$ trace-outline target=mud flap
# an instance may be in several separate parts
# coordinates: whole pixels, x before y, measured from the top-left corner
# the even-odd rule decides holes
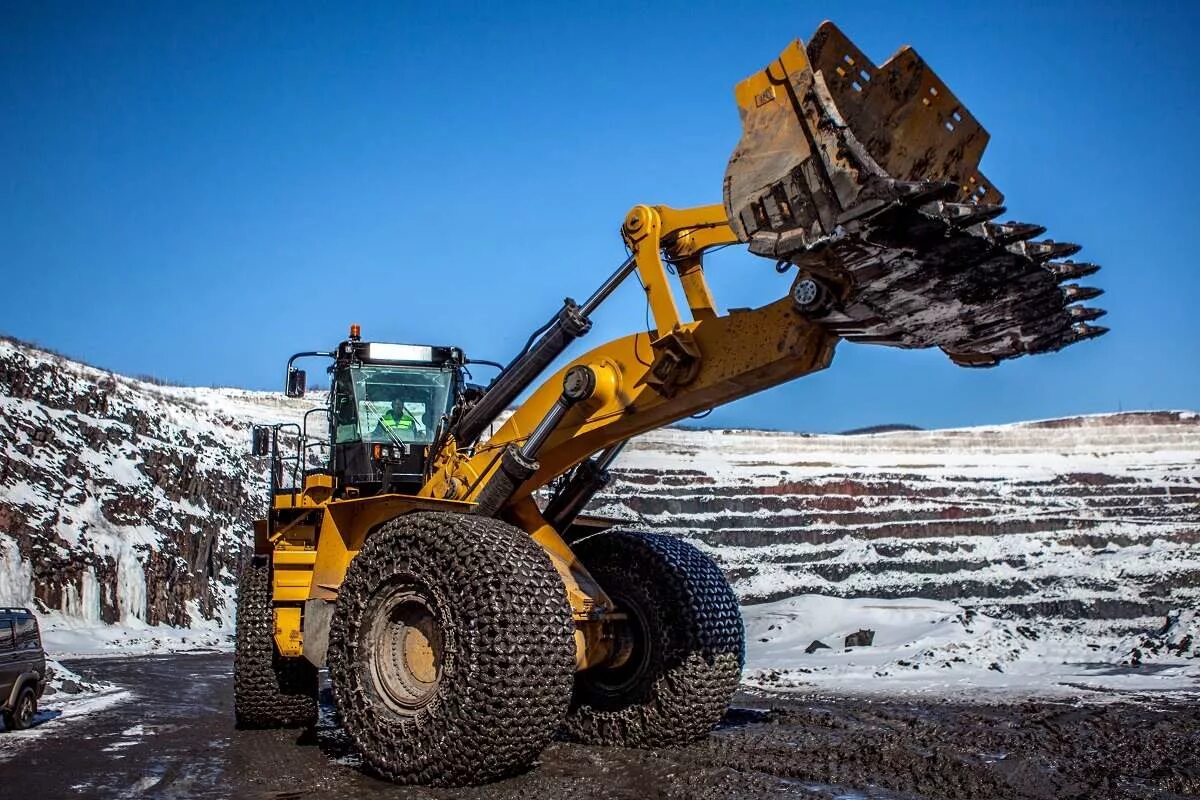
[[[323,599],[309,599],[304,602],[303,625],[303,657],[318,668],[325,667],[329,638],[330,625],[336,602]]]

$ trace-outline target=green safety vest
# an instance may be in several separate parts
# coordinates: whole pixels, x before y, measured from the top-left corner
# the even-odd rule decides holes
[[[399,418],[393,415],[393,411],[389,408],[380,419],[381,424],[388,430],[400,430],[409,431],[413,430],[415,426],[415,422],[410,413],[405,411]]]

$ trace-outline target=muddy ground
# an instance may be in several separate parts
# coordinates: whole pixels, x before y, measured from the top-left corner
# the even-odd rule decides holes
[[[134,699],[89,717],[45,721],[39,735],[0,743],[0,796],[18,798],[272,798],[279,800],[382,798],[728,798],[1175,798],[1200,796],[1200,711],[1195,701],[1140,698],[1113,703],[1043,701],[987,705],[920,699],[872,699],[811,695],[740,695],[721,728],[706,740],[686,748],[641,751],[554,743],[530,772],[499,784],[463,791],[394,787],[363,773],[360,760],[335,725],[326,690],[321,724],[315,732],[245,732],[232,729],[231,657],[223,654],[73,662],[75,671],[130,687]]]

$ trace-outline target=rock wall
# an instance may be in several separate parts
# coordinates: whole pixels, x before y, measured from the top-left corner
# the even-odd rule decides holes
[[[1108,620],[1113,625],[1146,631],[1159,625],[1170,610],[1200,606],[1200,416],[1186,411],[1117,414],[972,429],[837,436],[735,431],[659,431],[632,442],[617,464],[615,481],[597,501],[595,510],[698,541],[718,558],[746,603],[776,600],[803,592],[847,597],[921,597],[951,601],[1002,617],[1053,620]]]
[[[11,341],[0,341],[0,562],[0,602],[31,604],[88,622],[188,626],[207,620],[227,624],[231,618],[234,577],[256,514],[261,513],[265,498],[265,474],[248,452],[250,422],[295,417],[305,408],[267,393],[166,387],[122,377]]]
[[[747,431],[662,430],[632,441],[618,462],[614,484],[593,504],[594,510],[695,540],[717,557],[746,604],[806,593],[885,598],[921,597],[950,601],[1003,617],[1047,621],[1098,620],[1134,631],[1159,631],[1168,612],[1200,605],[1200,416],[1182,411],[1111,415],[961,430],[896,432],[835,436]],[[253,422],[297,421],[314,401],[289,401],[274,393],[171,387],[125,378],[11,341],[0,340],[0,604],[34,605],[86,623],[230,626],[237,566],[248,545],[252,519],[265,505],[265,474],[247,450]]]

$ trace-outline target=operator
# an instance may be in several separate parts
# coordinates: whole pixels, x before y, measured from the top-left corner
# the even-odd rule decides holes
[[[401,441],[411,441],[415,439],[416,419],[404,406],[403,402],[399,397],[391,400],[391,407],[380,418],[374,433],[374,437],[388,437],[395,438]]]

